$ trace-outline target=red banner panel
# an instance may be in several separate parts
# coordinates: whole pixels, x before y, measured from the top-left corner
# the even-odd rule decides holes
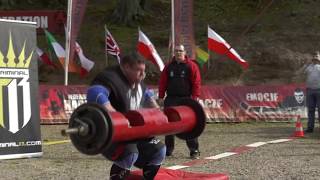
[[[298,114],[303,118],[307,118],[306,97],[305,92],[306,90],[304,85],[300,85],[290,84],[292,85],[266,86],[202,86],[201,95],[198,101],[203,107],[206,113],[208,123],[209,122],[235,122],[258,121],[266,121],[270,122],[275,121],[294,121]],[[75,108],[86,102],[86,96],[87,86],[46,86],[42,85],[39,91],[41,124],[60,123],[67,123],[69,117]],[[158,92],[156,87],[149,87],[153,89],[155,94]]]
[[[80,105],[86,102],[86,96],[87,86],[49,86],[41,85],[39,88],[39,95],[40,113],[41,123],[44,124],[63,123],[67,123],[70,116],[73,111]]]
[[[305,101],[305,87],[302,85],[283,85],[279,86],[207,86],[202,86],[202,93],[199,102],[204,108],[209,122],[239,122],[256,120],[257,121],[290,121],[295,119],[299,115],[304,118],[307,118],[307,113]]]
[[[57,10],[51,10],[31,11],[27,11],[23,10],[25,11],[0,11],[0,19],[18,20],[21,21],[30,21],[37,22],[37,32],[43,33],[43,29],[47,29],[49,32],[54,33],[64,34],[65,32],[64,28],[64,24],[66,24],[66,13],[65,11]]]

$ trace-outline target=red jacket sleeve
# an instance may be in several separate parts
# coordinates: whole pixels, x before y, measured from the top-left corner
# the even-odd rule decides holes
[[[168,76],[167,69],[167,65],[166,65],[160,75],[159,86],[158,91],[159,89],[159,98],[164,98],[166,90],[167,90],[167,84]]]
[[[190,78],[192,85],[192,98],[195,99],[199,97],[200,96],[201,88],[201,76],[198,65],[191,60],[190,59],[191,73]]]

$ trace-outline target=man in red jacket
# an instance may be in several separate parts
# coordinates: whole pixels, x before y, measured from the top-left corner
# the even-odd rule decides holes
[[[199,69],[196,63],[192,60],[187,57],[185,49],[183,45],[179,45],[175,47],[175,56],[173,57],[171,62],[166,65],[161,74],[159,84],[159,103],[164,105],[165,107],[172,106],[177,106],[179,99],[184,98],[189,98],[196,99],[200,96],[201,81],[201,77]],[[194,159],[198,159],[200,155],[198,139],[197,138],[188,140],[186,142],[188,147],[190,151],[190,157]],[[170,135],[165,137],[165,142],[167,149],[166,155],[171,156],[174,149],[174,135]],[[163,99],[166,93],[166,97],[163,104]]]

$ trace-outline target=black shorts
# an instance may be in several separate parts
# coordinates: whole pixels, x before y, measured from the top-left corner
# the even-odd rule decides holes
[[[156,153],[165,146],[159,139],[155,138],[148,138],[150,139],[145,139],[141,140],[128,142],[119,144],[115,144],[113,145],[103,153],[102,154],[103,156],[112,161],[114,161],[121,158],[126,156],[129,154],[134,153],[138,153],[139,155],[137,160],[135,164],[133,164],[137,167],[141,168],[147,163],[152,160],[154,154]]]

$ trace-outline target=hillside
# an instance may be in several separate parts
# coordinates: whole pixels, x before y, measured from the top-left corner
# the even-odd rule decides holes
[[[223,57],[211,54],[211,68],[203,76],[205,83],[215,84],[238,85],[277,84],[296,83],[303,82],[303,77],[294,75],[294,72],[310,57],[313,52],[320,49],[320,13],[318,9],[320,1],[314,0],[275,0],[270,7],[261,14],[270,0],[232,0],[228,1],[210,0],[195,0],[194,5],[194,21],[196,43],[205,50],[207,46],[207,25],[209,25],[237,50],[241,56],[250,63],[250,68],[244,72],[239,65]],[[148,8],[143,19],[130,27],[124,25],[111,23],[111,17],[116,1],[90,0],[80,32],[78,40],[82,46],[87,57],[94,60],[96,64],[93,71],[86,79],[80,79],[78,75],[70,74],[69,84],[87,84],[93,76],[105,67],[106,63],[104,51],[104,24],[106,24],[124,53],[135,48],[138,36],[137,31],[138,26],[144,31],[154,44],[163,60],[168,60],[168,43],[170,31],[170,0],[158,0],[150,1]],[[42,66],[40,70],[40,79],[42,84],[63,84],[64,77],[62,71],[52,70]],[[147,77],[148,83],[157,83],[158,72],[149,64]],[[37,40],[40,47],[47,47],[44,37],[40,35]],[[109,60],[111,64],[117,61],[110,55]],[[58,37],[62,43],[63,37]]]

